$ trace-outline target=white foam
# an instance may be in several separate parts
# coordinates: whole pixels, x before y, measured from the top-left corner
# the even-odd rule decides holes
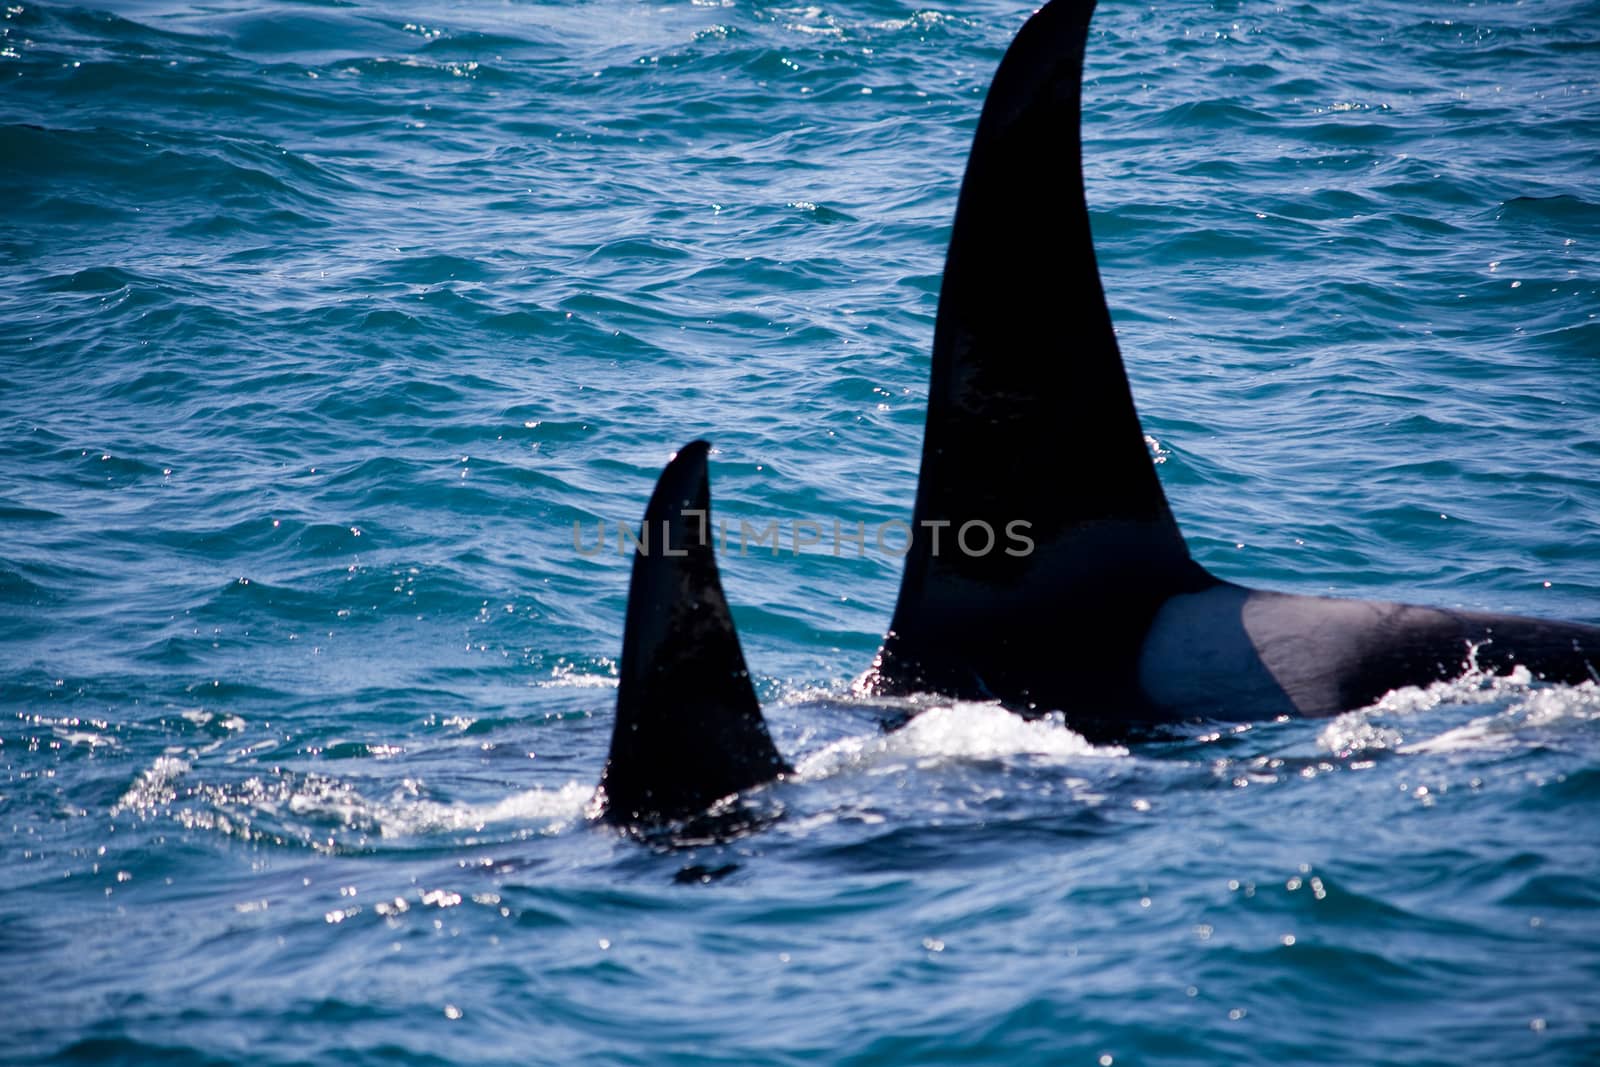
[[[552,668],[549,678],[536,681],[530,684],[538,688],[600,688],[615,689],[618,685],[618,677],[614,674],[596,674],[578,670],[573,664],[563,663]]]
[[[113,815],[128,811],[145,812],[173,801],[176,797],[176,781],[191,769],[190,763],[173,755],[164,755],[157,758],[149,769],[143,772],[112,809]]]
[[[1321,748],[1341,758],[1364,752],[1397,749],[1404,741],[1404,735],[1397,729],[1371,721],[1372,711],[1362,710],[1342,714],[1330,721],[1318,734],[1318,743]]]
[[[191,828],[213,829],[250,838],[256,831],[251,827],[258,816],[292,816],[297,820],[335,823],[342,827],[392,838],[439,832],[480,831],[495,824],[526,823],[545,833],[555,833],[581,818],[594,791],[593,784],[572,781],[558,788],[524,790],[485,803],[439,802],[417,796],[420,786],[409,781],[388,800],[371,800],[347,782],[320,774],[282,774],[225,784],[195,783],[179,789],[179,779],[193,771],[190,761],[170,754],[158,757],[114,805],[112,815],[128,812],[148,817],[165,812]]]
[[[573,781],[557,789],[537,788],[520,792],[484,804],[442,803],[423,800],[409,800],[391,805],[379,805],[376,812],[383,837],[391,837],[443,831],[481,830],[495,823],[522,822],[555,824],[545,829],[553,830],[583,816],[587,805],[595,790],[593,784]]]
[[[1062,760],[1084,757],[1126,757],[1127,750],[1119,746],[1097,746],[1067,727],[1062,717],[1056,714],[1027,721],[995,703],[959,702],[953,705],[930,707],[914,717],[907,725],[890,733],[843,739],[797,762],[796,777],[813,780],[851,769],[877,769],[912,762],[926,767],[948,760],[999,760],[1026,756]]]
[[[371,801],[344,783],[323,779],[311,779],[301,782],[287,800],[288,811],[300,816],[330,818],[348,827],[376,829],[383,838],[407,837],[428,833],[483,830],[494,824],[517,822],[556,824],[543,829],[553,830],[582,815],[594,786],[571,781],[558,789],[535,788],[483,803],[442,802],[419,798],[404,789],[388,801]],[[276,804],[255,804],[263,810],[272,810]]]
[[[1515,697],[1508,706],[1459,726],[1447,730],[1437,736],[1405,745],[1400,751],[1434,753],[1454,751],[1515,747],[1547,743],[1553,735],[1600,719],[1600,686],[1587,682],[1577,686],[1562,686],[1532,689]]]
[[[1546,734],[1600,719],[1600,686],[1591,681],[1575,685],[1553,685],[1537,682],[1526,668],[1518,666],[1504,676],[1473,670],[1457,679],[1420,687],[1406,687],[1390,692],[1370,707],[1336,717],[1319,733],[1318,744],[1341,757],[1358,752],[1384,749],[1407,753],[1438,752],[1503,747],[1528,743],[1521,735],[1530,729]],[[1419,714],[1448,706],[1493,706],[1489,713],[1435,735],[1407,742],[1405,734],[1426,731],[1434,719]],[[1395,722],[1396,718],[1409,720],[1402,725]]]

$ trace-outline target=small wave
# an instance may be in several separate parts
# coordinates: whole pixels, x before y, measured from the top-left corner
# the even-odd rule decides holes
[[[497,272],[482,260],[444,253],[437,253],[395,259],[385,265],[385,280],[408,284],[429,286],[446,284],[450,282],[470,282],[490,280]]]
[[[958,15],[952,15],[933,10],[918,10],[905,17],[885,19],[872,24],[874,30],[889,33],[908,33],[925,42],[929,33],[948,34],[955,27],[971,28],[975,25],[972,20]]]
[[[46,277],[35,283],[44,292],[115,293],[120,291],[150,284],[150,279],[137,273],[115,267],[90,267],[77,270],[70,273]]]
[[[1566,194],[1544,197],[1522,196],[1503,202],[1494,214],[1495,221],[1535,223],[1553,227],[1579,227],[1587,232],[1600,225],[1600,204],[1571,195]]]
[[[162,478],[168,471],[160,464],[96,449],[80,449],[75,471],[77,483],[84,486],[100,486],[108,484],[115,487],[131,485],[143,479]]]
[[[493,68],[485,67],[477,60],[439,60],[412,55],[402,56],[381,56],[340,63],[336,72],[395,82],[413,78],[429,79],[441,76],[476,80],[486,75],[500,73]],[[425,123],[419,121],[410,125],[416,129],[424,129]]]
[[[425,41],[420,50],[425,53],[442,55],[460,52],[463,58],[471,59],[486,54],[502,55],[508,52],[538,51],[541,47],[537,42],[503,32],[477,31],[449,31],[407,23],[404,30],[421,35]]]
[[[1188,130],[1209,129],[1228,131],[1239,129],[1269,129],[1278,125],[1277,119],[1267,113],[1236,103],[1224,100],[1201,100],[1177,105],[1154,117],[1150,122],[1157,127]]]
[[[839,210],[807,200],[790,201],[786,206],[808,214],[818,223],[826,224],[845,221],[856,221],[855,217],[843,211]]]
[[[0,602],[15,605],[30,605],[46,603],[54,599],[54,595],[48,588],[33,581],[18,571],[0,564]]]

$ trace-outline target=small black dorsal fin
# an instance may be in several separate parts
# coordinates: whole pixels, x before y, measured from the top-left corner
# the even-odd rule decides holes
[[[1190,558],[1159,483],[1133,404],[1095,260],[1081,168],[1080,83],[1093,0],[1054,0],[1025,23],[1000,64],[983,108],[958,203],[938,307],[925,439],[910,549],[891,629],[866,687],[885,692],[924,690],[1016,701],[1028,698],[1031,686],[1011,668],[1028,655],[1062,655],[1063,644],[1103,667],[1128,668],[1103,657],[1137,653],[1128,643],[1167,595],[1213,582]]]
[[[789,769],[770,740],[720,582],[711,536],[708,444],[697,440],[680,450],[663,470],[646,510],[633,563],[610,753],[597,790],[595,808],[609,821],[628,826],[690,818],[723,797],[771,780]]]

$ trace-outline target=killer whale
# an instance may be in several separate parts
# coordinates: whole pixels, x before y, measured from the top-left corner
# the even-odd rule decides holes
[[[958,698],[997,699],[1018,709],[1060,709],[1078,724],[1325,716],[1366,705],[1392,689],[1460,676],[1469,664],[1497,672],[1521,664],[1545,680],[1573,683],[1600,677],[1600,627],[1518,617],[1253,590],[1218,578],[1192,559],[1157,477],[1133,402],[1096,262],[1082,177],[1079,94],[1093,0],[1053,0],[1027,20],[1003,58],[982,111],[958,201],[937,312],[926,429],[909,552],[892,621],[877,656],[857,687],[874,695],[934,692]],[[1027,521],[1036,550],[1025,556],[937,552],[928,530],[980,521],[997,530],[1017,520]]]
[[[926,433],[909,551],[892,621],[876,659],[855,686],[861,694],[995,700],[1021,713],[1062,711],[1073,728],[1102,736],[1172,722],[1330,716],[1367,705],[1395,688],[1458,677],[1470,666],[1499,673],[1521,665],[1548,682],[1600,681],[1600,628],[1579,623],[1255,590],[1215,577],[1191,557],[1159,482],[1133,402],[1095,260],[1081,171],[1080,85],[1092,0],[1054,0],[1028,19],[1003,59],[983,109],[957,207],[936,320]],[[611,749],[590,813],[614,824],[635,827],[691,818],[717,801],[789,773],[765,726],[722,589],[709,536],[708,445],[697,441],[681,450],[665,468],[645,514],[641,537],[666,530],[660,550],[635,553]],[[995,531],[1024,520],[1035,549],[1028,554],[937,552],[930,532],[976,521]]]
[[[707,442],[695,441],[677,451],[661,473],[643,516],[632,565],[610,752],[589,810],[589,817],[628,827],[662,825],[695,817],[720,800],[789,772],[768,733],[722,587],[712,544]]]

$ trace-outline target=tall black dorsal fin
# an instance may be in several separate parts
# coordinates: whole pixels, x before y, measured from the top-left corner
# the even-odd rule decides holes
[[[938,308],[925,440],[910,551],[890,633],[866,685],[881,691],[929,690],[1021,702],[1037,696],[1036,667],[1017,668],[1029,656],[1047,655],[1071,671],[1063,656],[1107,671],[1131,670],[1139,631],[1166,595],[1213,581],[1191,560],[1158,481],[1135,411],[1097,269],[1082,179],[1079,88],[1093,0],[1054,0],[1026,22],[1003,58],[984,105],[958,202]]]
[[[720,582],[711,536],[708,444],[698,440],[681,449],[663,470],[646,510],[633,563],[611,746],[594,805],[608,821],[632,826],[692,817],[720,799],[788,772],[767,731]]]

